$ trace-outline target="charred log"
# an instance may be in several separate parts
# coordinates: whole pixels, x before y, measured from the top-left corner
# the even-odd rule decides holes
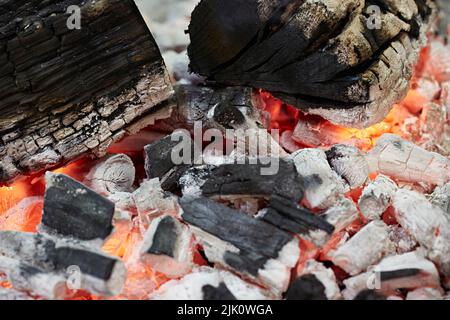
[[[382,120],[395,102],[401,100],[406,94],[412,74],[412,66],[417,62],[420,48],[425,43],[425,33],[434,17],[435,4],[431,1],[419,1],[384,0],[375,2],[358,0],[332,1],[236,1],[202,0],[194,11],[189,29],[191,41],[188,51],[191,62],[191,70],[208,78],[211,82],[226,85],[252,86],[276,93],[286,101],[308,112],[318,114],[339,124],[362,127]],[[370,7],[375,4],[380,12],[375,17]]]
[[[136,6],[132,0],[82,1],[68,1],[53,0],[44,2],[38,1],[8,1],[0,3],[0,111],[0,182],[7,182],[22,174],[38,171],[67,162],[86,154],[103,155],[110,144],[128,134],[133,133],[160,117],[169,117],[168,99],[172,96],[172,88],[159,50]],[[81,10],[81,29],[68,28],[68,21],[71,16],[67,11],[69,5],[77,5]]]

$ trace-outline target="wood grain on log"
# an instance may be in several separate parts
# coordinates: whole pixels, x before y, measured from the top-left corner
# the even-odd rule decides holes
[[[127,134],[132,133],[151,123],[158,116],[167,118],[168,114],[154,114],[164,108],[172,94],[169,78],[158,48],[135,4],[132,0],[72,1],[53,0],[45,1],[18,1],[7,0],[0,2],[0,182],[7,182],[21,174],[42,170],[77,158],[87,153],[102,155],[110,144]],[[66,23],[72,14],[66,12],[69,5],[77,5],[81,10],[80,29],[71,30]]]
[[[287,102],[309,112],[321,115],[340,124],[362,127],[381,121],[387,114],[394,103],[402,99],[406,94],[414,65],[417,61],[420,49],[426,39],[425,34],[434,15],[435,3],[430,0],[380,0],[374,1],[352,0],[306,0],[278,1],[266,0],[236,1],[202,0],[194,11],[189,29],[191,44],[188,51],[191,61],[190,68],[195,72],[207,77],[212,82],[227,85],[245,85],[264,89],[273,92]],[[380,14],[371,14],[373,4],[379,8]],[[343,108],[348,113],[342,114]]]

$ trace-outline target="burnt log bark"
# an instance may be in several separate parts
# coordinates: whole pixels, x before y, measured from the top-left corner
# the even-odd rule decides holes
[[[336,1],[270,0],[234,1],[204,0],[194,10],[189,30],[191,41],[188,51],[191,60],[190,69],[208,78],[210,82],[225,85],[252,86],[270,91],[286,101],[308,112],[320,115],[339,124],[357,127],[364,127],[382,120],[393,105],[406,95],[414,65],[418,59],[420,48],[425,42],[425,33],[435,16],[435,3],[430,0],[382,0],[372,1],[354,0]],[[379,8],[380,13],[372,14],[373,4]]]
[[[103,155],[109,145],[126,135],[133,133],[160,117],[168,117],[172,87],[158,47],[133,1],[106,0],[102,1],[64,1],[60,0],[42,1],[17,1],[8,0],[0,2],[0,182],[8,182],[20,175],[45,169],[67,162],[86,154]],[[72,16],[68,8],[71,4],[80,7],[80,29],[69,29],[68,21]]]

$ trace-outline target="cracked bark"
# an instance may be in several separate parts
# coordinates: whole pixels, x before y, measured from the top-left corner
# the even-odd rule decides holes
[[[5,0],[0,5],[0,183],[9,182],[20,175],[36,172],[62,164],[88,154],[99,156],[104,155],[109,145],[126,135],[136,132],[156,119],[170,116],[172,89],[159,49],[133,1],[129,0],[73,1],[51,0],[43,2],[39,1]],[[69,30],[66,23],[69,16],[66,12],[69,5],[78,5],[81,9],[81,30]]]
[[[435,5],[432,0],[375,0],[371,1],[355,0],[314,0],[258,0],[248,1],[244,4],[240,1],[203,0],[194,11],[189,29],[191,44],[188,51],[191,61],[190,68],[195,72],[207,77],[211,82],[226,85],[245,85],[268,90],[286,101],[308,112],[318,114],[338,124],[357,127],[364,127],[382,120],[393,105],[406,95],[413,68],[418,59],[421,46],[425,44],[425,33],[434,17]],[[380,27],[370,27],[374,20],[368,10],[371,5],[376,5],[382,10],[379,17]]]

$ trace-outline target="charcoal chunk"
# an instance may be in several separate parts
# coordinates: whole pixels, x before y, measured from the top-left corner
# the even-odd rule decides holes
[[[304,275],[293,282],[290,286],[286,294],[286,300],[327,300],[325,292],[325,288],[323,284],[313,275]]]

